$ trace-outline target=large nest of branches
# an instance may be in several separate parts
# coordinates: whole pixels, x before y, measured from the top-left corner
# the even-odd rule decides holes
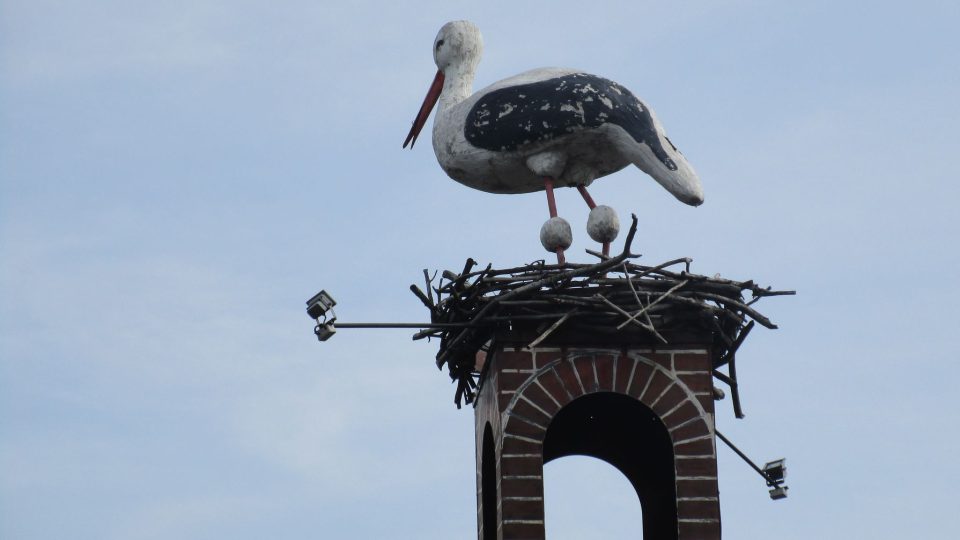
[[[613,258],[590,252],[601,260],[594,264],[575,264],[549,265],[541,260],[524,266],[497,270],[490,266],[476,271],[476,261],[468,259],[461,272],[444,271],[438,279],[424,270],[427,293],[415,285],[410,288],[430,310],[431,326],[415,334],[413,339],[440,338],[440,347],[435,360],[439,369],[447,366],[450,376],[457,384],[454,403],[473,402],[481,375],[476,366],[477,352],[487,348],[493,336],[499,331],[524,325],[537,329],[527,346],[534,349],[567,323],[593,335],[641,333],[652,343],[669,344],[668,336],[691,330],[712,334],[715,368],[728,363],[755,322],[773,330],[777,326],[751,306],[765,296],[793,294],[793,291],[774,291],[749,281],[742,282],[690,273],[691,258],[675,259],[656,266],[647,266],[629,262],[638,256],[629,252],[637,224],[635,215],[622,252]]]

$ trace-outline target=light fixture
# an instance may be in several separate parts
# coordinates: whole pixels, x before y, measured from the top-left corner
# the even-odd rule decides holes
[[[323,316],[336,305],[336,301],[324,290],[321,291],[312,297],[306,302],[308,315],[313,319],[318,319]]]
[[[781,484],[785,481],[786,472],[785,459],[779,459],[765,464],[763,468],[763,473],[767,480],[767,485],[773,489],[769,489],[769,494],[772,500],[786,499],[788,487]]]
[[[785,480],[786,472],[785,459],[780,459],[764,464],[763,471],[767,479],[768,486],[775,486],[780,484]]]
[[[314,332],[320,342],[326,341],[336,333],[336,329],[334,325],[336,319],[336,315],[332,308],[336,305],[336,301],[324,290],[322,290],[307,301],[307,314],[317,322]],[[327,317],[327,311],[332,312],[333,316],[328,322]]]

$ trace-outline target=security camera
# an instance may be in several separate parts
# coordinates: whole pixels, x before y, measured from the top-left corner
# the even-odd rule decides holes
[[[788,487],[786,486],[778,486],[768,491],[772,500],[778,500],[783,499],[787,497],[787,493]]]
[[[315,327],[314,332],[317,337],[319,341],[323,342],[329,339],[336,333],[336,329],[334,325],[335,319],[330,320],[330,321],[323,324],[317,324]]]

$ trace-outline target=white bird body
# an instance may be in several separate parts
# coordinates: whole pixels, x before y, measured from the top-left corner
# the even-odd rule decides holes
[[[523,193],[544,190],[544,177],[552,179],[555,186],[586,186],[596,179],[620,170],[633,162],[679,199],[687,204],[698,205],[704,200],[698,176],[683,156],[666,137],[663,127],[649,108],[628,90],[613,82],[578,70],[563,68],[543,68],[531,70],[497,82],[475,93],[471,89],[482,50],[482,39],[477,28],[466,20],[444,24],[435,40],[434,55],[439,72],[406,141],[414,141],[435,102],[440,100],[432,135],[434,151],[443,170],[453,179],[472,188],[493,193]]]
[[[557,187],[589,184],[595,179],[620,170],[631,162],[622,157],[617,149],[606,143],[608,139],[618,135],[612,125],[602,126],[595,130],[584,130],[571,134],[560,140],[531,142],[514,151],[496,151],[474,146],[465,138],[465,126],[468,113],[481,98],[495,90],[582,72],[563,68],[538,68],[497,82],[456,103],[445,106],[442,92],[440,107],[435,118],[432,137],[434,150],[441,168],[453,179],[469,187],[492,193],[528,193],[544,189],[543,176],[555,177]],[[555,174],[536,174],[527,163],[528,157],[561,151],[565,158],[555,158],[570,164]]]

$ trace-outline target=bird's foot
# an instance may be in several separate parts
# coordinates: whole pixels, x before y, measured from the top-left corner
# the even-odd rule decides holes
[[[604,205],[597,205],[591,211],[588,218],[587,227],[588,235],[594,240],[603,244],[603,255],[609,255],[610,244],[617,236],[619,232],[619,219],[616,213],[611,207]]]
[[[591,210],[588,219],[587,227],[588,235],[594,240],[602,244],[602,255],[609,256],[610,243],[616,238],[619,232],[619,220],[615,211],[609,206],[596,204],[584,185],[578,185],[577,188],[586,203]]]
[[[565,264],[564,252],[572,243],[572,230],[569,224],[565,219],[558,217],[552,217],[543,224],[540,233],[540,239],[541,243],[546,250],[557,254],[558,264]]]

